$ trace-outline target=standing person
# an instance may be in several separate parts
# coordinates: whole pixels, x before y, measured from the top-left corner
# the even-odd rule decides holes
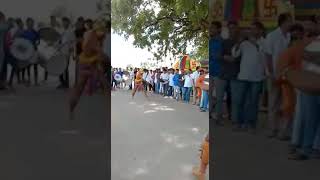
[[[311,42],[317,38],[318,34],[316,30],[316,24],[312,17],[308,20],[304,21],[305,27],[305,32],[302,40],[296,39],[297,37],[294,32],[291,38],[298,40],[288,48],[282,55],[277,64],[277,73],[283,85],[285,83],[292,86],[293,88],[297,89],[297,102],[295,108],[295,116],[293,124],[293,130],[291,144],[292,148],[289,154],[289,159],[298,160],[304,160],[310,158],[312,154],[312,149],[319,152],[320,147],[316,148],[317,140],[319,143],[319,139],[317,136],[317,132],[319,138],[320,129],[319,113],[320,103],[319,99],[320,87],[318,81],[320,76],[316,73],[307,71],[303,67],[303,60],[314,61],[316,64],[316,59],[320,59],[305,54],[304,50]]]
[[[184,76],[183,75],[184,81],[183,95],[183,99],[185,103],[189,103],[190,102],[190,98],[191,92],[193,85],[193,80],[191,76],[191,72],[189,71],[188,70]]]
[[[176,99],[178,102],[180,95],[181,91],[180,84],[181,75],[179,73],[179,69],[177,69],[176,68],[175,73],[173,77],[174,89],[174,97],[173,95],[174,99]]]
[[[174,73],[173,69],[170,69],[169,78],[169,84],[168,97],[169,95],[172,99],[173,98],[174,90],[174,80],[173,82]]]
[[[20,69],[18,66],[16,59],[13,57],[12,56],[10,52],[8,51],[9,58],[10,58],[12,62],[12,66],[13,66],[11,71],[9,81],[9,85],[11,86],[13,82],[14,74],[16,74],[18,79],[18,83],[22,82],[25,83],[26,83],[25,77],[22,72],[23,72],[24,69]],[[21,37],[24,32],[24,24],[22,20],[23,19],[18,18],[14,20],[16,27],[12,29],[11,34],[10,32],[12,41],[16,38],[17,38]],[[20,78],[20,82],[19,80]]]
[[[214,79],[216,79],[220,72],[220,67],[219,63],[222,56],[222,44],[223,40],[221,36],[221,32],[222,26],[221,22],[215,21],[211,23],[209,31],[210,38],[209,43],[209,72],[210,78],[209,105],[209,118],[211,119],[213,118],[214,110],[214,106],[213,102],[214,96],[214,89],[213,85]],[[218,106],[216,112],[222,112],[222,104],[217,105],[221,108],[219,110]],[[221,121],[215,121],[219,123]]]
[[[52,15],[51,17],[50,15],[50,20],[49,25],[50,23],[50,28],[54,29],[56,32],[61,33],[61,24],[58,22],[57,17]],[[45,69],[44,74],[44,78],[43,82],[45,83],[48,79],[48,73]]]
[[[19,73],[19,70],[17,66],[16,60],[11,54],[10,49],[14,39],[15,39],[16,34],[17,30],[15,19],[11,18],[9,18],[8,21],[9,28],[10,28],[7,34],[6,39],[6,60],[11,66],[11,70],[9,78],[9,82],[8,85],[12,88],[13,81],[14,75],[16,75],[18,83],[22,82],[21,81]]]
[[[291,84],[287,81],[283,81],[278,76],[278,84],[281,89],[281,117],[279,139],[282,140],[289,140],[290,138],[290,132],[292,125],[292,124],[294,117],[297,95],[295,92],[295,90]],[[290,28],[291,40],[290,44],[288,49],[287,49],[282,53],[281,54],[277,64],[277,68],[281,68],[282,67],[278,65],[289,62],[291,58],[295,58],[295,53],[300,51],[296,51],[296,49],[291,47],[296,47],[296,44],[300,42],[303,38],[304,34],[304,28],[303,26],[299,24],[295,24]]]
[[[146,79],[148,83],[148,91],[151,92],[152,92],[154,85],[153,86],[154,83],[153,74],[152,70],[149,70],[148,74]]]
[[[156,69],[155,78],[155,92],[156,94],[160,94],[160,70],[158,69]]]
[[[259,104],[260,95],[262,90],[262,83],[265,77],[265,66],[263,50],[264,37],[264,32],[265,30],[263,24],[259,22],[254,22],[251,26],[250,33],[249,37],[240,42],[236,44],[232,51],[233,58],[237,58],[241,57],[240,71],[237,79],[232,81],[231,86],[232,84],[232,120],[235,126],[235,129],[247,129],[249,128],[251,132],[255,132],[256,127],[258,118]]]
[[[200,71],[200,75],[198,79],[197,80],[196,85],[199,89],[197,90],[201,91],[200,96],[200,111],[202,112],[206,112],[208,108],[209,102],[208,92],[209,90],[209,82],[205,80],[209,78],[207,72],[205,72],[202,68]]]
[[[231,104],[232,104],[231,82],[236,79],[240,70],[240,62],[239,58],[233,59],[231,51],[233,46],[238,42],[239,32],[239,28],[237,22],[231,21],[228,24],[229,34],[229,38],[222,41],[222,56],[218,59],[219,63],[220,70],[218,75],[215,81],[216,93],[217,97],[216,112],[216,123],[219,125],[223,125],[223,105],[226,96],[227,98],[227,105],[229,112],[229,118],[232,110]]]
[[[26,30],[22,33],[21,37],[30,41],[33,45],[36,50],[37,48],[37,47],[39,43],[40,39],[40,35],[39,35],[38,31],[35,30],[34,24],[34,20],[31,18],[27,18],[26,23]],[[25,71],[26,69],[28,77],[27,85],[29,85],[31,82],[31,68],[33,65],[34,75],[34,83],[37,87],[39,85],[38,80],[38,66],[37,64],[34,64],[30,65],[25,69],[22,71],[24,77]]]
[[[199,101],[200,97],[199,99],[198,94],[200,90],[195,86],[198,78],[199,78],[200,74],[200,68],[198,65],[196,68],[196,71],[193,72],[192,77],[194,86],[193,87],[193,105],[195,105],[199,104]]]
[[[57,32],[61,32],[61,25],[58,21],[56,16],[50,16],[50,27],[56,30]]]
[[[290,41],[290,36],[289,31],[292,24],[292,18],[290,14],[280,14],[278,20],[278,28],[267,35],[266,39],[265,48],[267,59],[268,65],[268,69],[267,73],[269,74],[268,85],[269,98],[268,103],[269,103],[268,108],[268,119],[270,126],[270,133],[268,136],[271,138],[278,136],[278,133],[280,124],[280,116],[279,118],[280,108],[281,92],[279,86],[275,83],[277,75],[276,74],[276,65],[278,61],[280,55],[283,51],[287,49]]]
[[[168,86],[169,80],[169,75],[167,71],[168,70],[164,68],[163,71],[163,72],[160,77],[160,81],[162,82],[162,90],[163,96],[168,96],[168,88],[169,84]]]
[[[93,30],[89,31],[85,34],[83,43],[82,52],[80,56],[79,63],[79,81],[71,91],[69,106],[70,119],[69,123],[72,125],[74,118],[74,111],[79,101],[83,91],[88,81],[92,76],[96,76],[99,80],[104,90],[102,91],[107,94],[107,85],[104,76],[103,64],[106,62],[106,58],[103,52],[102,45],[103,39],[105,35],[106,30],[106,26],[104,21],[99,20],[95,22]]]
[[[82,45],[84,34],[86,30],[84,25],[84,21],[83,18],[79,17],[75,25],[75,29],[76,28],[74,32],[76,40],[75,47],[74,56],[73,60],[74,58],[76,66],[75,69],[75,83],[79,82],[78,81],[78,76],[79,66],[78,68],[79,57],[82,51]]]
[[[71,22],[69,18],[65,17],[63,17],[62,20],[62,28],[61,33],[62,31],[61,38],[61,45],[63,46],[61,50],[63,54],[64,54],[66,59],[61,59],[63,60],[67,60],[67,65],[65,71],[59,77],[60,85],[56,88],[61,89],[65,89],[69,88],[69,63],[71,55],[73,51],[75,40],[74,32],[73,31],[71,27]]]
[[[0,90],[2,90],[6,89],[6,79],[7,75],[6,68],[5,66],[7,65],[5,61],[5,46],[4,48],[5,43],[6,35],[9,29],[9,27],[7,23],[6,24],[6,19],[5,15],[1,12],[0,13]]]

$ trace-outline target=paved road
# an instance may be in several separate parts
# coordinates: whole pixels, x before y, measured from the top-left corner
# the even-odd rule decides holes
[[[0,140],[1,144],[0,153],[0,179],[4,180],[104,180],[109,179],[106,170],[110,169],[107,165],[108,159],[106,151],[111,148],[106,145],[107,141],[104,135],[107,120],[110,113],[107,101],[104,97],[98,95],[91,97],[84,97],[81,101],[77,111],[78,115],[78,126],[81,131],[80,135],[65,135],[61,134],[64,124],[67,119],[67,92],[55,90],[56,82],[51,80],[48,85],[26,88],[22,86],[17,86],[15,94],[4,92],[0,92]]]
[[[129,92],[119,91],[112,93],[112,180],[193,180],[191,172],[193,166],[198,164],[198,151],[201,142],[204,136],[208,131],[208,114],[200,112],[195,106],[179,103],[171,99],[165,99],[158,96],[152,95],[148,102],[140,92],[134,100],[131,99]]]
[[[288,155],[288,144],[277,140],[267,138],[262,128],[259,130],[258,135],[253,135],[245,133],[233,132],[230,127],[226,128],[218,127],[214,129],[215,138],[214,143],[215,162],[213,180],[233,180],[237,179],[256,180],[303,180],[301,179],[310,180],[318,180],[320,176],[320,160],[313,160],[301,162],[292,161],[287,159]],[[261,120],[264,118],[261,115]]]

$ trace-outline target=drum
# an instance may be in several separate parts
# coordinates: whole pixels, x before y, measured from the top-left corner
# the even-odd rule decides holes
[[[36,52],[35,49],[32,43],[28,40],[21,38],[15,38],[10,48],[10,52],[12,56],[15,60],[18,67],[19,68],[23,68],[29,65],[30,64],[32,64],[32,61],[36,61],[35,58],[34,60]]]
[[[115,74],[114,78],[117,82],[121,82],[122,80],[122,78],[120,74]]]
[[[308,45],[305,49],[305,54],[310,56],[313,57],[309,59],[305,59],[303,62],[303,68],[308,71],[316,73],[320,75],[320,37],[318,37],[318,38]]]

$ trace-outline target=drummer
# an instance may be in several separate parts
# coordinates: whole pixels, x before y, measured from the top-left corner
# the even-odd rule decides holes
[[[69,88],[69,62],[71,55],[73,51],[74,46],[75,36],[73,31],[71,28],[71,22],[69,18],[65,17],[63,17],[62,21],[63,27],[62,32],[62,36],[61,43],[66,45],[64,47],[62,50],[63,52],[67,57],[68,61],[66,69],[64,73],[63,74],[59,76],[60,84],[58,87],[59,89],[62,88]]]
[[[12,86],[14,76],[16,75],[18,80],[18,83],[22,82],[21,81],[25,82],[25,77],[23,76],[22,78],[21,75],[22,71],[19,69],[18,68],[16,63],[16,59],[12,57],[10,53],[8,53],[11,63],[12,67],[10,74],[9,82],[9,86]],[[14,20],[16,27],[13,27],[10,31],[10,41],[12,41],[16,38],[17,38],[21,37],[24,31],[24,24],[21,18],[17,18]]]
[[[74,111],[78,103],[86,85],[87,81],[94,76],[96,76],[100,82],[103,87],[103,92],[107,94],[107,85],[104,77],[102,65],[106,60],[102,47],[102,43],[106,32],[106,25],[104,21],[99,20],[94,23],[93,30],[89,31],[84,35],[84,39],[82,48],[82,52],[79,59],[79,73],[78,82],[75,86],[71,91],[69,103],[69,108],[70,118],[69,122],[72,127],[72,121],[74,118]]]
[[[31,18],[27,18],[26,23],[27,28],[23,32],[21,36],[21,37],[26,39],[30,41],[34,46],[35,50],[36,50],[38,45],[40,41],[40,37],[38,31],[35,30],[34,24],[35,24],[33,19]],[[22,71],[24,77],[25,71],[26,70],[27,70],[28,78],[27,85],[30,85],[31,81],[31,66],[33,66],[34,74],[34,83],[37,87],[39,85],[38,80],[38,64],[34,64],[27,67],[27,68]]]
[[[291,154],[290,152],[289,158],[295,160],[303,160],[307,159],[311,155],[310,151],[316,138],[314,136],[311,132],[316,132],[317,125],[319,128],[318,132],[320,136],[320,126],[317,109],[320,105],[320,93],[319,80],[320,76],[314,73],[309,73],[303,70],[302,66],[302,62],[304,58],[304,50],[307,45],[314,39],[315,39],[318,33],[315,31],[316,24],[313,18],[304,21],[305,29],[305,35],[303,39],[295,43],[289,50],[291,51],[289,56],[281,59],[277,65],[277,69],[280,76],[281,81],[286,82],[298,90],[298,99],[295,111],[299,113],[295,114],[292,142],[291,143],[294,148]],[[313,91],[313,93],[309,93],[309,91]],[[302,139],[299,137],[303,137]]]

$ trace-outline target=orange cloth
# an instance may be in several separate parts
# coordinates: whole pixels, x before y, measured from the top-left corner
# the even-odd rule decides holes
[[[99,61],[101,53],[102,53],[101,45],[97,36],[93,31],[88,31],[84,36],[84,38],[82,46],[83,52],[80,54],[79,59],[79,63],[82,64],[94,64]]]
[[[143,80],[142,79],[143,73],[139,72],[137,72],[135,82],[136,85],[141,85]]]
[[[201,161],[202,163],[206,165],[209,164],[209,143],[206,139],[202,145]]]
[[[200,75],[196,82],[196,87],[200,88],[200,86],[201,88],[203,84],[205,79],[205,74],[201,75]]]
[[[285,69],[289,67],[298,70],[302,68],[302,63],[303,59],[304,49],[311,41],[310,39],[306,39],[297,42],[290,47],[281,54],[278,62],[277,67],[278,74],[282,74]],[[281,108],[283,116],[287,117],[290,119],[292,119],[295,110],[296,96],[294,88],[289,82],[281,77],[277,80],[277,82],[281,89],[282,101]]]

